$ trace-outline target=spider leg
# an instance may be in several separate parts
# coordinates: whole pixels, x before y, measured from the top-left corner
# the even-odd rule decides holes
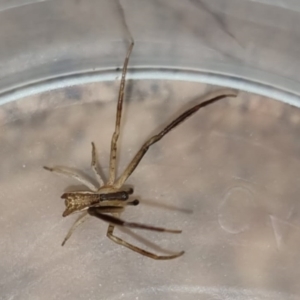
[[[107,237],[110,239],[114,242],[118,244],[126,247],[133,251],[145,256],[149,257],[153,259],[160,260],[164,260],[173,259],[178,257],[184,254],[184,251],[182,251],[172,255],[158,255],[147,251],[131,244],[118,237],[113,234],[114,228],[116,226],[112,225],[109,225],[107,232]]]
[[[85,178],[79,174],[74,171],[67,168],[61,167],[55,167],[51,168],[46,166],[42,167],[46,170],[56,173],[61,174],[66,176],[71,177],[75,179],[86,186],[92,191],[96,192],[98,190],[96,186]]]
[[[78,226],[80,226],[87,218],[89,216],[88,211],[84,211],[76,220],[71,227],[67,234],[62,243],[62,246],[64,246],[67,241],[71,236]],[[118,214],[124,211],[124,207],[117,207],[109,206],[105,207],[105,206],[103,207],[98,207],[97,209],[104,213],[116,213]],[[132,204],[132,202],[130,202],[126,204],[129,205],[138,205],[136,204]]]
[[[64,246],[64,245],[71,236],[78,226],[80,225],[87,219],[88,215],[87,211],[84,212],[84,213],[80,215],[71,227],[67,234],[62,243],[62,246]]]
[[[89,214],[98,218],[104,221],[114,225],[132,228],[135,228],[148,230],[162,232],[176,233],[180,233],[183,231],[179,230],[167,229],[166,228],[156,227],[139,223],[129,222],[127,222],[119,218],[109,215],[101,213],[99,209],[90,207],[88,210],[88,214]]]
[[[162,131],[148,139],[134,157],[130,163],[115,183],[114,186],[115,188],[119,188],[122,186],[138,165],[141,160],[148,150],[150,146],[157,142],[161,139],[171,130],[177,126],[189,117],[195,113],[201,108],[202,108],[229,96],[233,97],[237,96],[237,91],[232,89],[225,89],[213,92],[207,95],[202,100],[202,102],[198,104],[187,110],[165,127]]]
[[[99,172],[97,167],[97,163],[96,148],[94,143],[92,141],[91,145],[92,143],[92,155],[91,166],[99,183],[100,187],[104,185],[104,182]]]
[[[132,51],[134,44],[133,40],[132,40],[127,53],[124,63],[122,72],[122,76],[119,91],[116,116],[115,130],[112,137],[111,144],[110,158],[109,173],[109,179],[107,183],[107,185],[111,185],[114,183],[116,174],[116,165],[117,145],[117,141],[119,136],[120,130],[120,126],[122,111],[123,102],[125,86],[125,77],[127,72],[127,68],[129,60],[130,55]]]

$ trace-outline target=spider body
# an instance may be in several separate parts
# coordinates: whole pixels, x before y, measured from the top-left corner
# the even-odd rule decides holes
[[[90,207],[94,207],[98,208],[103,207],[122,207],[129,204],[134,202],[124,202],[129,199],[129,195],[133,193],[132,188],[127,191],[110,191],[113,189],[104,187],[99,189],[97,193],[90,191],[80,191],[64,193],[60,198],[65,199],[65,204],[66,208],[63,213],[63,217],[67,216],[74,212],[87,210]],[[136,201],[133,203],[137,203]]]
[[[76,228],[90,215],[108,223],[107,237],[116,243],[148,257],[159,260],[172,259],[183,255],[184,251],[178,252],[171,255],[158,255],[135,246],[114,235],[114,230],[115,226],[119,226],[142,229],[161,232],[177,233],[181,233],[181,230],[176,230],[137,223],[125,221],[119,218],[120,215],[128,205],[135,206],[139,204],[138,200],[129,201],[129,197],[133,193],[133,189],[126,190],[123,185],[152,145],[162,139],[166,134],[200,109],[229,96],[234,97],[237,95],[237,91],[232,89],[225,89],[213,92],[202,98],[200,102],[184,112],[157,134],[147,140],[136,154],[120,176],[116,180],[116,168],[117,146],[118,139],[120,132],[120,128],[125,85],[125,78],[129,59],[134,43],[132,41],[123,65],[122,76],[119,91],[119,95],[117,105],[115,130],[112,136],[109,166],[109,175],[108,179],[105,183],[97,169],[96,147],[92,142],[92,153],[91,166],[98,180],[99,188],[75,172],[61,167],[43,167],[47,170],[69,176],[83,183],[90,190],[65,193],[61,196],[65,201],[66,208],[63,214],[64,217],[76,212],[82,212],[69,231],[62,244],[63,246],[70,237]]]

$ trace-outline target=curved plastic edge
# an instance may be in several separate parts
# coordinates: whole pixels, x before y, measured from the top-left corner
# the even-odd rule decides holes
[[[213,73],[207,71],[185,70],[166,68],[135,68],[128,71],[126,78],[136,80],[151,79],[185,81],[196,82],[232,88],[272,98],[294,106],[300,107],[300,96],[297,92],[287,88],[261,81],[252,79],[233,76],[227,74]],[[102,71],[80,74],[75,74],[59,77],[46,79],[42,81],[29,83],[26,85],[18,86],[0,93],[0,105],[43,92],[72,86],[96,82],[112,81],[119,80],[121,75],[120,71],[110,69]],[[281,78],[278,75],[273,82],[284,82],[285,78]]]

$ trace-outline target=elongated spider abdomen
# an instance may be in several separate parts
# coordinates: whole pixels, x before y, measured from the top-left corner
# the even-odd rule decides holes
[[[65,203],[66,209],[63,213],[64,217],[76,211],[80,211],[84,210],[93,205],[97,204],[101,201],[100,194],[96,194],[91,192],[85,192],[74,192],[64,193],[60,198],[65,199]]]

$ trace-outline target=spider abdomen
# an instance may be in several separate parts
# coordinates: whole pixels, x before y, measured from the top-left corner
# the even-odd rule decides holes
[[[88,208],[89,207],[98,203],[101,201],[101,195],[99,194],[94,193],[90,192],[72,192],[68,193],[64,193],[60,198],[65,199],[65,204],[66,208],[63,214],[64,217],[76,211],[81,211]]]
[[[60,197],[65,200],[65,204],[66,208],[63,214],[64,217],[76,211],[81,211],[93,206],[100,206],[100,202],[105,201],[112,201],[116,200],[121,201],[126,201],[129,197],[129,193],[126,191],[121,191],[105,193],[96,193],[88,191],[84,191],[80,192],[73,192],[65,193]]]

